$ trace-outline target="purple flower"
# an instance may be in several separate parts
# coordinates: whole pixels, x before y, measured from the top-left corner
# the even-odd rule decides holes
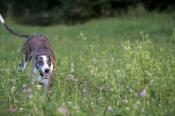
[[[145,89],[140,92],[140,97],[147,97],[148,95],[147,90]]]
[[[14,113],[18,110],[15,108],[11,108],[10,107],[9,112]]]
[[[57,111],[61,114],[65,116],[69,115],[68,114],[68,110],[66,106],[62,106],[60,107],[59,107]]]

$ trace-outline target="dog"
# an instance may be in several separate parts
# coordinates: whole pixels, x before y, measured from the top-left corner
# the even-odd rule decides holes
[[[37,71],[39,73],[38,84],[42,84],[44,87],[44,92],[46,96],[52,84],[53,79],[55,70],[56,69],[55,66],[56,61],[54,53],[49,42],[48,38],[43,35],[39,34],[35,35],[28,35],[22,34],[15,32],[8,26],[3,18],[0,13],[0,21],[3,25],[7,31],[16,36],[21,37],[26,39],[22,48],[21,53],[21,63],[18,65],[17,72],[22,72],[26,67],[28,63],[32,60],[32,66],[31,75],[32,85],[36,82],[35,79],[36,81],[35,75],[36,77]]]

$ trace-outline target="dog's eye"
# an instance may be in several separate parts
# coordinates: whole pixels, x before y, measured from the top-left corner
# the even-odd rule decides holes
[[[44,63],[42,61],[38,61],[38,64],[41,65]]]

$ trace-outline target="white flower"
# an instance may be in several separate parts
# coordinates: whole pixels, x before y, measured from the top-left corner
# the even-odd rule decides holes
[[[13,86],[11,89],[11,91],[12,93],[16,91],[16,87]]]
[[[66,78],[65,76],[65,80],[69,81],[76,82],[79,80],[77,79],[76,79],[74,75],[70,74],[69,76],[68,74]]]
[[[37,89],[40,90],[42,86],[38,84],[37,85]]]
[[[34,96],[30,94],[28,97],[30,99],[34,98],[32,97]]]
[[[103,85],[98,88],[101,92],[102,91],[105,89],[105,86]]]
[[[128,101],[129,100],[126,99],[122,100],[122,101],[124,105],[128,105]]]
[[[68,105],[72,105],[72,102],[70,101],[68,101]]]
[[[23,85],[22,92],[25,93],[31,93],[32,91],[32,89],[28,87],[25,85],[24,87]]]
[[[71,66],[71,73],[75,72],[74,71],[74,63],[72,61]]]
[[[109,105],[107,109],[108,112],[113,112],[113,110],[112,106]]]
[[[21,112],[25,109],[21,107],[19,109],[20,113]]]

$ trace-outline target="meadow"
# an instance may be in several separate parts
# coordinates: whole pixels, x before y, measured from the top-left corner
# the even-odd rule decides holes
[[[26,26],[17,24],[9,19],[7,21],[12,28],[19,32],[27,33],[31,34],[36,33],[43,33],[49,38],[57,58],[57,70],[52,90],[50,92],[49,98],[45,98],[42,89],[35,85],[32,90],[29,76],[30,68],[31,63],[24,72],[18,74],[16,71],[16,67],[19,62],[21,46],[24,41],[10,34],[0,25],[0,116],[16,115],[23,116],[59,116],[63,115],[80,116],[104,116],[108,115],[115,116],[119,115],[140,116],[155,116],[166,115],[171,116],[175,115],[175,19],[175,14],[157,14],[152,13],[144,16],[134,17],[127,16],[111,18],[97,19],[91,20],[83,24],[71,25],[55,25],[47,27],[31,26]]]

